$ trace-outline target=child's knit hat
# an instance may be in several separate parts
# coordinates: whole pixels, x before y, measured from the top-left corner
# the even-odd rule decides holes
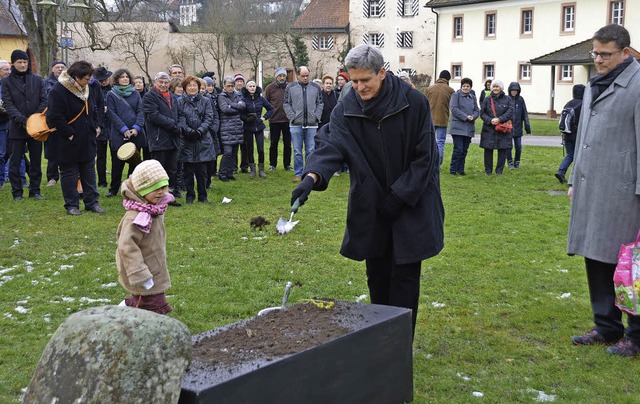
[[[156,160],[145,160],[136,167],[130,178],[135,191],[142,196],[144,196],[158,189],[168,185],[169,181],[168,175],[160,163]]]

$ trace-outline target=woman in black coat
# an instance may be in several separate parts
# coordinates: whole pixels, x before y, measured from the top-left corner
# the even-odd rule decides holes
[[[247,147],[247,151],[250,170],[250,176],[256,177],[256,168],[254,154],[254,137],[258,153],[258,162],[259,176],[266,179],[266,174],[264,170],[264,132],[265,126],[264,121],[269,119],[273,114],[274,107],[261,95],[262,89],[256,85],[255,81],[249,81],[242,90],[243,98],[246,107],[242,115],[242,119],[244,123],[244,140]],[[266,113],[262,116],[263,108],[266,109]]]
[[[208,202],[206,189],[207,185],[207,164],[215,159],[215,154],[212,136],[213,111],[211,101],[201,94],[199,80],[194,76],[186,76],[182,83],[184,94],[179,103],[179,123],[182,133],[183,144],[179,154],[178,160],[184,164],[184,182],[186,189],[186,202],[191,203],[195,200],[194,181],[194,175],[197,182],[198,202]]]
[[[483,122],[483,126],[481,132],[480,147],[484,149],[484,158],[485,172],[487,176],[491,175],[493,168],[493,150],[498,150],[498,157],[495,171],[496,175],[502,175],[506,159],[507,150],[511,148],[512,144],[512,133],[503,133],[495,130],[496,125],[500,123],[505,123],[513,118],[513,103],[511,98],[504,93],[504,86],[501,80],[494,80],[491,84],[491,95],[485,98],[483,104],[480,116]],[[492,111],[495,107],[495,113]]]
[[[223,155],[220,166],[219,175],[219,179],[224,182],[235,179],[233,172],[237,164],[234,159],[237,154],[239,144],[244,142],[244,134],[243,123],[239,115],[245,110],[245,105],[239,93],[236,93],[234,89],[235,81],[233,77],[227,76],[224,80],[224,89],[218,96],[218,106],[220,114],[220,137],[223,149]]]
[[[51,88],[48,99],[48,108],[46,116],[48,126],[57,130],[48,137],[48,144],[53,157],[59,164],[60,170],[61,186],[67,214],[76,216],[82,213],[79,209],[79,203],[80,197],[77,186],[79,177],[82,186],[85,209],[97,213],[104,213],[98,202],[99,195],[96,186],[95,162],[96,152],[96,125],[95,92],[90,91],[89,83],[94,70],[91,64],[85,61],[77,61],[70,66],[68,70],[62,72],[57,83]]]
[[[118,159],[117,151],[125,142],[133,142],[138,152],[147,147],[146,141],[143,129],[144,125],[144,119],[142,107],[142,101],[138,91],[133,88],[131,82],[133,75],[126,69],[117,69],[112,77],[114,85],[107,95],[107,116],[111,125],[110,139],[112,154],[112,164],[110,189],[106,196],[110,197],[118,194],[122,179],[122,175],[125,162]],[[129,175],[133,172],[137,164],[129,162]]]

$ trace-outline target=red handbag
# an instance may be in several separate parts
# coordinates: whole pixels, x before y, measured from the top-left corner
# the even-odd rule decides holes
[[[497,124],[494,128],[496,132],[504,133],[506,134],[511,132],[513,128],[512,122],[513,121],[509,120],[505,122]],[[490,99],[491,103],[492,111],[495,117],[497,117],[494,101],[492,97]]]

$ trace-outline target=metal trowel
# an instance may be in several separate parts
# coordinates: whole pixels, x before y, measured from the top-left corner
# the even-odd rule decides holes
[[[292,220],[294,215],[297,211],[300,205],[299,199],[296,199],[294,203],[291,207],[291,212],[290,217],[288,221],[281,217],[278,221],[276,225],[276,229],[278,234],[282,235],[286,234],[292,230],[299,221],[300,220],[293,222]]]

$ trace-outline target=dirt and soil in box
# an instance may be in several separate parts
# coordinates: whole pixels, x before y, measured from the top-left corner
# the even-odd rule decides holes
[[[211,335],[205,335],[194,343],[193,357],[190,370],[205,370],[214,371],[221,367],[230,370],[236,366],[251,363],[268,362],[278,358],[301,352],[309,348],[323,344],[355,330],[364,318],[357,303],[325,300],[301,303],[289,307],[285,310],[271,312],[228,327]]]

